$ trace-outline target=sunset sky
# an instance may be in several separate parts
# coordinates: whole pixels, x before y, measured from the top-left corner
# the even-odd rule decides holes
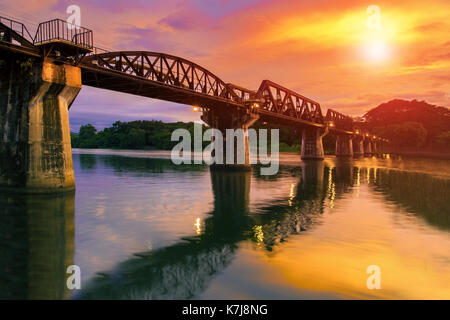
[[[319,102],[324,113],[330,107],[351,115],[361,115],[369,109],[394,98],[425,100],[430,103],[448,107],[450,103],[450,6],[449,0],[429,1],[369,1],[217,0],[150,0],[104,1],[97,0],[69,1],[43,0],[1,0],[0,15],[14,18],[25,23],[33,32],[39,22],[55,18],[67,19],[66,8],[73,3],[81,7],[81,25],[94,30],[94,45],[110,50],[144,50],[168,53],[194,61],[217,75],[223,80],[256,90],[263,79],[269,79]],[[79,125],[90,122],[100,129],[116,120],[157,119],[165,121],[190,121],[199,119],[199,115],[186,106],[87,87],[84,87],[70,110],[71,130],[78,130]],[[380,27],[368,26],[368,19],[374,18],[366,12],[369,5],[380,7]]]

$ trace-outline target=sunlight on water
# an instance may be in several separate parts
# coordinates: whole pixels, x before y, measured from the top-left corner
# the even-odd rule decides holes
[[[259,171],[235,173],[212,172],[204,165],[175,166],[168,159],[171,153],[143,151],[74,150],[74,164],[77,187],[76,194],[43,197],[0,194],[1,224],[0,242],[5,254],[0,257],[0,268],[7,271],[0,276],[2,298],[159,299],[269,299],[360,298],[450,299],[450,210],[447,202],[450,189],[449,161],[415,159],[382,159],[338,160],[328,156],[324,162],[301,162],[298,154],[280,154],[280,172],[275,176],[260,176]],[[65,287],[66,267],[72,264],[80,266],[82,273],[82,290],[71,292]],[[371,265],[379,266],[381,274],[381,289],[368,290],[366,269]]]

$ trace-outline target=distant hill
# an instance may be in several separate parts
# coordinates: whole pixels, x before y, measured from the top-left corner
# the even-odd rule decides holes
[[[395,143],[404,147],[411,147],[415,144],[416,147],[425,146],[428,148],[437,149],[444,147],[450,148],[450,111],[448,108],[429,104],[427,102],[415,100],[410,101],[398,99],[395,99],[388,102],[381,104],[367,112],[364,116],[370,129],[381,134],[387,135]]]

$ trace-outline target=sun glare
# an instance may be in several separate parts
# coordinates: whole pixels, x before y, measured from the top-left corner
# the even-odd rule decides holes
[[[367,58],[371,61],[376,62],[381,62],[386,61],[389,57],[390,54],[388,45],[385,42],[381,41],[371,41],[366,44],[365,49],[365,54]]]

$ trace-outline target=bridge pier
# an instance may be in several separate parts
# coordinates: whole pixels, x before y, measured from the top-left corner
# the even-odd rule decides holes
[[[16,55],[0,57],[0,138],[0,187],[24,193],[49,193],[73,190],[75,186],[72,158],[68,110],[81,88],[81,72],[79,68],[67,65],[58,65],[46,60],[30,58],[26,59],[21,58]]]
[[[220,130],[223,138],[222,152],[223,158],[223,163],[214,163],[209,167],[213,170],[248,171],[251,170],[250,154],[250,150],[248,134],[248,128],[256,122],[259,118],[258,114],[241,111],[235,111],[225,110],[211,109],[204,112],[201,118],[212,128]],[[242,134],[236,133],[235,135],[231,136],[227,133],[227,129],[242,129]],[[227,145],[227,139],[233,139],[233,141],[229,141]],[[215,158],[215,153],[211,155]],[[212,136],[212,141],[215,139]],[[233,147],[230,148],[228,144]]]
[[[372,148],[371,141],[368,139],[364,139],[364,155],[365,157],[369,157],[372,156]]]
[[[302,136],[301,155],[302,160],[324,160],[324,151],[322,139],[328,132],[328,127],[325,127],[325,129],[321,128],[304,128],[302,132]]]
[[[353,151],[352,136],[348,135],[344,135],[338,134],[336,137],[336,148],[335,155],[338,157],[352,157],[353,155]]]
[[[353,139],[352,143],[353,145],[353,156],[356,157],[363,157],[364,155],[364,142],[363,138],[359,136],[355,136]]]
[[[372,153],[373,155],[377,155],[378,154],[377,145],[377,144],[374,140],[372,143],[371,141]]]

